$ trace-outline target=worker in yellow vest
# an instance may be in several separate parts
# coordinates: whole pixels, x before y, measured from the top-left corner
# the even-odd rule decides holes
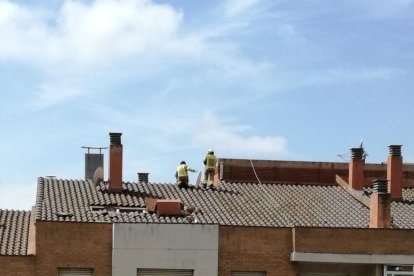
[[[202,183],[203,187],[206,188],[214,188],[214,176],[216,168],[217,159],[214,154],[214,151],[211,149],[209,149],[207,154],[203,162],[205,166],[205,170],[204,179]]]
[[[181,161],[180,163],[181,164],[177,166],[175,175],[176,179],[176,184],[181,188],[187,188],[189,187],[188,183],[189,183],[188,171],[193,172],[198,172],[188,166],[187,166],[185,161]]]

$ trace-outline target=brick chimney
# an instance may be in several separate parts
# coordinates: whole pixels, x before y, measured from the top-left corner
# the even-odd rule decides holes
[[[383,180],[377,179],[373,181],[373,192],[370,196],[370,223],[369,228],[389,228],[391,223],[391,196],[388,192],[388,180]]]
[[[349,183],[350,187],[356,190],[362,190],[364,179],[364,166],[365,160],[363,159],[364,153],[364,149],[362,148],[351,148],[351,159],[349,165]]]
[[[391,199],[402,199],[402,186],[403,188],[402,172],[403,160],[401,154],[401,145],[389,145],[389,155],[387,159],[387,180],[389,181],[388,192],[391,193]]]
[[[108,190],[111,192],[122,192],[122,162],[123,148],[121,142],[121,137],[122,133],[109,133],[110,137],[109,158],[109,183]]]

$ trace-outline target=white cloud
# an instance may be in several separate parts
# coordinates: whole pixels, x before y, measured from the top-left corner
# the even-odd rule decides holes
[[[57,85],[53,84],[49,84],[43,83],[34,94],[34,99],[35,103],[38,108],[42,108],[55,105],[69,100],[81,95],[85,93],[82,88],[72,88],[68,85],[66,86],[57,84]]]
[[[197,64],[197,68],[203,68],[198,77],[211,77],[244,79],[248,76],[259,76],[270,69],[270,65],[264,62],[256,62],[246,58],[239,48],[238,43],[228,39],[226,34],[216,37],[210,37],[211,31],[196,29],[191,33],[182,31],[184,12],[174,9],[171,5],[154,3],[150,0],[115,0],[75,1],[65,0],[57,11],[35,9],[9,1],[0,1],[0,61],[22,62],[42,69],[43,76],[38,90],[33,93],[37,106],[48,106],[63,103],[69,99],[78,97],[87,91],[95,93],[89,89],[92,83],[101,83],[103,77],[106,83],[121,77],[131,78],[157,72],[157,68],[163,68],[163,70],[185,64]],[[255,5],[257,1],[230,1],[232,12],[242,12]],[[216,18],[218,26],[224,18]],[[244,28],[236,24],[233,28]],[[229,20],[225,24],[233,25]],[[83,76],[80,81],[77,76]]]
[[[285,138],[278,135],[270,136],[249,135],[245,133],[252,127],[249,126],[231,123],[227,123],[222,120],[213,113],[207,112],[204,116],[200,130],[195,133],[193,142],[205,148],[209,148],[213,147],[218,152],[220,156],[243,158],[266,158],[275,159],[287,154],[287,142]]]
[[[159,114],[159,112],[151,112],[151,107],[147,110],[117,110],[111,107],[103,107],[97,108],[92,108],[94,113],[102,119],[93,126],[96,133],[105,133],[110,129],[125,133],[123,140],[125,147],[124,158],[125,170],[127,179],[136,180],[136,171],[148,171],[152,181],[173,182],[173,172],[178,162],[185,159],[194,169],[202,170],[202,160],[208,148],[214,148],[218,157],[229,158],[276,159],[289,156],[286,139],[278,135],[258,135],[256,126],[246,125],[236,121],[229,120],[210,111],[205,112],[201,114],[195,113],[191,116],[185,116],[179,111],[168,114]]]
[[[213,147],[219,152],[221,156],[243,158],[243,157],[256,158],[275,158],[288,155],[286,138],[276,135],[260,136],[262,135],[249,135],[249,132],[257,133],[258,130],[253,126],[239,123],[229,120],[225,117],[221,117],[210,111],[206,111],[201,114],[189,117],[178,111],[173,114],[159,114],[159,112],[151,112],[151,107],[146,110],[118,110],[108,107],[102,106],[98,108],[93,108],[95,114],[102,118],[102,131],[109,129],[114,125],[130,136],[139,137],[139,141],[146,141],[146,149],[157,149],[153,152],[167,152],[176,154],[189,149],[199,149],[203,150]],[[145,113],[145,121],[140,119]],[[111,118],[107,118],[107,114],[111,114]]]
[[[243,13],[248,10],[253,8],[259,1],[260,0],[228,0],[225,4],[225,14],[228,16],[235,16]]]
[[[8,1],[2,1],[0,4],[0,41],[3,41],[0,45],[0,59],[24,60],[26,58],[31,58],[35,56],[41,48],[48,44],[48,38],[44,36],[45,26],[42,26],[42,22],[40,19],[40,14],[38,14]]]
[[[35,62],[41,65],[57,65],[65,67],[72,65],[104,65],[117,60],[124,60],[131,57],[148,56],[157,54],[174,55],[190,54],[197,51],[199,42],[197,38],[189,36],[183,38],[178,35],[179,27],[182,23],[182,13],[175,10],[170,5],[159,5],[147,0],[126,0],[122,1],[108,0],[93,1],[89,4],[75,1],[65,1],[61,8],[51,21],[41,10],[30,10],[25,7],[8,1],[0,2],[0,59],[19,60],[29,62]]]

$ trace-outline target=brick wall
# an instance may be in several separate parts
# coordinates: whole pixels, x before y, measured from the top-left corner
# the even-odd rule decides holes
[[[11,275],[16,276],[33,276],[34,274],[35,258],[34,256],[0,256],[0,275],[5,276]]]
[[[261,182],[279,182],[302,183],[312,183],[320,185],[332,185],[335,181],[335,176],[339,175],[347,181],[349,165],[348,163],[330,162],[315,162],[293,161],[252,160],[254,165],[255,170]],[[241,159],[219,159],[219,164],[223,162],[223,171],[221,172],[224,181],[231,182],[258,182],[249,160]],[[365,164],[364,169],[364,185],[371,185],[372,180],[376,178],[386,178],[387,174],[387,169],[386,164]],[[414,164],[404,164],[403,171],[404,187],[414,187]],[[219,169],[216,175],[220,175],[221,166],[218,166]]]
[[[291,228],[276,228],[242,227],[220,226],[219,231],[219,276],[230,276],[232,271],[265,271],[267,276],[285,275],[283,276],[296,275],[296,265],[290,261],[290,254],[292,250]]]
[[[289,228],[241,227],[219,226],[219,276],[230,276],[232,271],[261,271],[266,272],[266,276],[285,275],[283,276],[298,275],[305,273],[345,273],[351,276],[363,276],[376,275],[378,269],[382,271],[382,267],[374,264],[356,264],[316,263],[294,262],[290,261],[290,255],[292,251],[315,253],[371,254],[414,254],[414,232],[410,230],[370,229],[309,228],[297,228],[293,230]]]
[[[329,253],[337,253],[370,254],[414,254],[414,230],[380,229],[347,229],[325,228],[294,228],[294,234],[295,238],[294,243],[294,250],[300,252]]]
[[[294,242],[293,248],[296,252],[319,253],[359,254],[397,254],[401,255],[408,254],[414,254],[414,232],[410,230],[374,229],[346,229],[324,228],[296,228],[293,230]],[[299,273],[345,273],[350,276],[359,276],[382,275],[382,265],[366,264],[309,263],[299,262],[297,266]]]
[[[112,224],[98,223],[80,223],[58,222],[48,222],[38,221],[36,224],[36,263],[35,276],[57,276],[57,268],[94,268],[94,276],[110,276],[112,272]]]
[[[303,262],[298,264],[298,275],[302,275],[302,273],[305,275],[312,275],[312,273],[319,274],[319,273],[329,275],[335,275],[357,276],[371,276],[382,275],[382,273],[376,275],[378,268],[380,272],[383,269],[381,265],[379,266],[371,264],[353,264],[331,263],[309,263]]]

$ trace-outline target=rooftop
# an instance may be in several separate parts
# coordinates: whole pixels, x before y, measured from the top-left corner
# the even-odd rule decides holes
[[[38,177],[37,193],[33,216],[37,222],[46,221],[63,222],[99,223],[211,224],[226,226],[288,227],[369,228],[414,229],[414,164],[402,164],[401,145],[389,145],[390,153],[386,164],[366,164],[363,158],[364,148],[351,148],[352,158],[349,164],[342,163],[220,159],[214,179],[216,189],[208,189],[192,186],[187,189],[171,184],[147,183],[148,177],[137,182],[122,182],[122,152],[121,133],[110,133],[109,162],[109,181],[103,181],[103,156],[98,160],[85,157],[85,172],[94,172],[84,177],[91,180],[59,179],[54,177]],[[30,211],[0,211],[0,255],[27,255],[30,218]],[[155,200],[150,199],[157,199],[157,212],[153,209]],[[369,187],[376,178],[374,188]]]
[[[244,226],[289,227],[297,226],[310,227],[369,228],[369,208],[356,199],[335,183],[329,186],[308,185],[281,183],[266,184],[250,183],[224,183],[215,190],[207,190],[194,187],[187,189],[181,189],[174,185],[168,184],[142,183],[122,183],[122,193],[109,193],[106,182],[101,182],[96,185],[91,181],[77,180],[67,180],[51,178],[39,178],[36,206],[36,219],[46,221],[93,222],[112,223],[116,222],[135,223],[193,223]],[[414,217],[414,190],[406,187],[403,191],[403,200],[391,203],[392,228],[409,229],[414,229],[414,222],[410,218]],[[145,199],[146,197],[161,199],[180,199],[187,208],[195,209],[195,212],[189,213],[185,216],[159,216],[155,213],[146,212]]]
[[[27,255],[28,239],[29,233],[30,215],[30,211],[0,210],[0,255]]]

